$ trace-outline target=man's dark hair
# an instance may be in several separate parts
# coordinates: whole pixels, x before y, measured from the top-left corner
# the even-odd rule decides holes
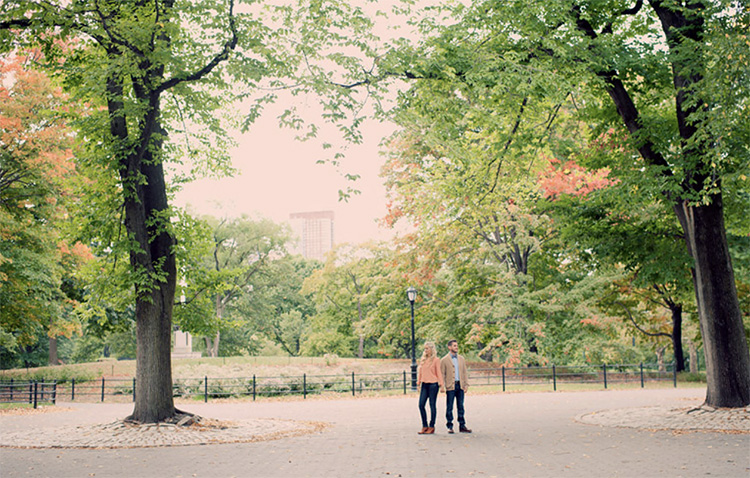
[[[453,339],[452,339],[447,342],[447,346],[449,346],[453,343],[457,343],[457,340]]]

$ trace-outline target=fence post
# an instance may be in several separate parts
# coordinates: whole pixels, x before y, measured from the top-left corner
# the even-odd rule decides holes
[[[603,378],[604,388],[607,389],[607,368],[606,364],[604,364],[602,365],[603,373]]]
[[[208,380],[207,376],[204,376],[204,403],[207,403],[208,393],[208,388],[207,383],[208,385]]]
[[[10,380],[10,401],[13,401],[14,382],[13,378],[12,377]]]
[[[134,377],[132,381],[132,401],[135,402],[136,396],[136,378]]]
[[[644,373],[643,364],[641,361],[640,366],[640,372],[641,388],[644,388]]]
[[[504,393],[506,390],[506,380],[505,367],[503,364],[502,369],[502,389]]]
[[[36,409],[37,407],[37,399],[38,389],[38,385],[37,381],[34,381],[33,384],[33,408]]]
[[[71,401],[74,401],[75,399],[75,378],[72,378],[71,381]]]
[[[256,399],[256,376],[254,373],[253,378],[253,401],[257,400]]]
[[[102,375],[101,392],[101,402],[105,401],[104,400],[105,390],[105,379]]]
[[[556,391],[556,368],[555,364],[552,365],[553,383],[553,391]]]
[[[303,373],[303,399],[306,399],[307,390],[306,389],[306,373]]]
[[[36,382],[29,382],[29,404],[33,404],[34,395],[34,383]]]
[[[404,394],[406,394],[406,371],[403,371],[403,386]]]
[[[673,380],[674,386],[676,389],[677,385],[677,377],[676,362],[673,362]]]
[[[57,381],[58,380],[54,380],[53,385],[53,387],[52,402],[54,406],[56,403],[57,382]]]
[[[355,374],[356,373],[352,372],[352,395],[355,396],[356,389],[355,388]]]

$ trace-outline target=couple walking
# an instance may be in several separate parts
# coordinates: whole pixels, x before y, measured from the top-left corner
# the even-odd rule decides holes
[[[419,407],[422,424],[422,428],[419,434],[431,434],[435,433],[436,405],[438,392],[444,390],[446,394],[446,423],[449,435],[453,433],[453,405],[455,400],[457,411],[457,420],[459,424],[459,431],[465,433],[471,433],[471,430],[466,427],[464,415],[464,396],[468,389],[468,374],[464,357],[458,354],[458,345],[456,340],[450,340],[447,344],[449,352],[442,359],[438,359],[435,344],[427,341],[424,346],[424,350],[419,362],[417,381],[420,390]],[[431,416],[428,424],[425,406],[429,398]]]

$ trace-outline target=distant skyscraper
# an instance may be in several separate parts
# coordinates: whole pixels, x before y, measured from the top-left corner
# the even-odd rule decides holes
[[[333,211],[319,211],[317,212],[302,212],[290,214],[290,223],[297,240],[296,246],[292,251],[300,254],[307,258],[325,260],[325,254],[333,248],[334,240],[334,215]]]

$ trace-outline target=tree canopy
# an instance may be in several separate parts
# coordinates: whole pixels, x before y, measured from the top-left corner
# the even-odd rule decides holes
[[[0,14],[1,52],[10,60],[22,47],[35,46],[44,54],[37,61],[64,87],[71,101],[52,90],[36,95],[36,116],[26,116],[20,94],[3,84],[2,136],[0,294],[32,292],[53,301],[29,300],[1,311],[5,342],[36,335],[15,322],[32,313],[55,318],[66,261],[42,235],[59,210],[53,198],[62,190],[56,175],[69,166],[68,143],[76,143],[75,168],[85,177],[74,193],[87,199],[78,204],[67,244],[88,243],[96,257],[78,277],[86,282],[83,321],[93,325],[134,305],[138,366],[134,420],[158,422],[177,413],[171,398],[170,341],[175,304],[178,324],[217,340],[208,347],[218,353],[218,333],[261,331],[291,354],[324,350],[403,355],[406,347],[403,291],[408,284],[419,286],[417,329],[421,338],[458,338],[487,359],[529,364],[565,357],[586,360],[633,355],[623,318],[665,336],[671,312],[673,343],[682,311],[698,315],[708,371],[708,403],[715,406],[746,406],[750,401],[750,362],[740,300],[747,300],[747,268],[736,263],[747,255],[750,122],[746,121],[750,64],[747,52],[750,15],[742,4],[729,1],[633,0],[560,0],[443,2],[422,9],[406,1],[386,14],[401,16],[411,31],[405,38],[379,39],[372,16],[387,15],[374,4],[310,0],[270,5],[257,2],[155,0],[115,2],[7,2]],[[322,268],[283,255],[281,231],[242,220],[222,225],[209,224],[169,207],[170,196],[182,182],[204,174],[230,174],[227,127],[249,128],[268,103],[281,100],[283,92],[315,96],[322,116],[310,122],[290,104],[278,121],[308,139],[321,134],[321,124],[333,123],[345,141],[360,142],[364,117],[373,113],[398,125],[383,172],[391,195],[387,223],[409,222],[410,232],[393,245],[336,252]],[[86,110],[62,129],[52,127],[58,111],[73,103]],[[341,152],[325,142],[334,165],[342,165]]]
[[[709,382],[707,403],[735,407],[750,402],[750,362],[724,223],[724,205],[738,190],[731,186],[747,179],[749,151],[735,136],[747,137],[747,96],[735,96],[746,89],[749,59],[734,48],[746,48],[749,13],[740,5],[730,2],[639,1],[634,2],[564,1],[501,2],[489,0],[448,6],[456,21],[447,26],[424,21],[425,39],[413,49],[400,49],[393,55],[402,59],[400,75],[416,80],[402,97],[394,119],[436,151],[432,166],[453,168],[453,175],[476,188],[473,197],[484,198],[507,186],[505,182],[537,173],[544,154],[565,162],[584,149],[587,169],[609,168],[614,179],[628,180],[630,194],[673,211],[691,260],[696,300],[707,354]],[[735,59],[730,67],[727,56]]]

